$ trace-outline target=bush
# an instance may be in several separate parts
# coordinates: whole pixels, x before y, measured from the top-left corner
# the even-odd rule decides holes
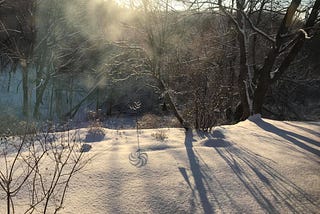
[[[163,142],[167,139],[168,139],[168,137],[165,131],[166,130],[157,130],[157,132],[151,134],[151,136],[155,138],[157,140]]]
[[[102,118],[102,114],[100,109],[99,108],[98,112],[90,111],[87,113],[87,117],[90,123],[88,133],[87,133],[85,141],[88,142],[94,142],[103,140],[105,135],[103,128],[103,123],[101,122]]]
[[[5,115],[0,114],[0,135],[6,134],[7,135],[21,135],[35,133],[37,128],[37,123],[35,122],[29,122],[21,120],[14,116],[9,114]]]

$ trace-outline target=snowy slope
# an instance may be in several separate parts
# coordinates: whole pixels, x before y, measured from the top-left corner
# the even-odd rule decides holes
[[[85,154],[92,159],[83,171],[73,178],[65,203],[65,207],[60,213],[80,213],[84,214],[97,213],[319,213],[320,207],[320,123],[290,122],[284,122],[262,119],[256,116],[236,125],[216,127],[211,133],[204,133],[193,131],[186,132],[182,129],[162,129],[168,138],[163,142],[156,140],[154,136],[159,130],[149,129],[141,130],[140,139],[141,147],[148,156],[148,160],[144,166],[136,167],[129,162],[129,154],[137,149],[137,138],[135,130],[116,130],[104,129],[105,135],[104,139],[89,143],[93,147]],[[23,207],[23,196],[17,209],[17,213],[22,213]],[[85,142],[87,129],[81,129],[81,137]],[[4,202],[0,197],[0,210],[4,210]]]

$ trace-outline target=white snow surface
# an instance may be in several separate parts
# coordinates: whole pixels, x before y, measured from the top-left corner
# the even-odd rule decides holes
[[[165,128],[160,130],[168,136],[163,142],[155,139],[154,133],[160,133],[159,129],[145,129],[140,131],[140,148],[149,156],[146,164],[140,167],[136,167],[129,162],[129,154],[137,150],[137,142],[136,129],[122,130],[103,129],[105,135],[103,139],[90,139],[88,143],[86,136],[88,129],[79,129],[83,141],[91,145],[91,149],[84,154],[91,159],[84,169],[72,178],[63,208],[60,213],[100,214],[105,213],[254,213],[319,213],[320,207],[320,122],[299,122],[277,121],[262,118],[258,115],[235,125],[227,125],[214,128],[210,133],[206,133],[175,128]],[[20,196],[16,198],[16,213],[23,213],[24,208],[24,200],[29,194],[21,192]],[[5,213],[5,199],[0,197],[0,213]]]

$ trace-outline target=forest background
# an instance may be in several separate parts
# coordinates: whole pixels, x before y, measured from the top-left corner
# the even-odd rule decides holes
[[[46,121],[63,122],[71,119],[78,122],[90,120],[91,116],[102,121],[113,116],[130,115],[134,113],[128,106],[137,100],[143,104],[138,114],[144,115],[144,120],[152,120],[155,127],[166,117],[173,118],[167,125],[189,127],[206,130],[216,125],[229,124],[245,119],[250,115],[260,113],[265,117],[282,120],[319,120],[320,116],[320,48],[319,13],[320,1],[278,0],[186,1],[150,0],[137,1],[69,0],[1,0],[0,5],[0,121],[1,131],[28,121]]]

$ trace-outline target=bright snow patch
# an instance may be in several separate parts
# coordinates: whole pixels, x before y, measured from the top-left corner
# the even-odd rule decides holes
[[[80,129],[82,141],[91,146],[86,146],[86,155],[92,158],[84,170],[73,178],[65,203],[65,207],[60,213],[80,213],[84,214],[113,213],[318,213],[320,208],[320,141],[320,123],[288,122],[268,120],[257,115],[236,125],[216,127],[211,133],[205,133],[193,131],[186,132],[182,129],[161,129],[167,137],[165,141],[156,140],[153,134],[160,130],[141,130],[140,139],[141,148],[147,155],[147,160],[143,166],[136,167],[129,163],[129,154],[137,150],[137,141],[136,130],[116,130],[104,129],[104,136],[100,138],[91,138],[86,142],[87,129]],[[23,204],[27,194],[18,197],[16,213],[23,213]],[[4,198],[0,198],[0,211],[5,212]]]

